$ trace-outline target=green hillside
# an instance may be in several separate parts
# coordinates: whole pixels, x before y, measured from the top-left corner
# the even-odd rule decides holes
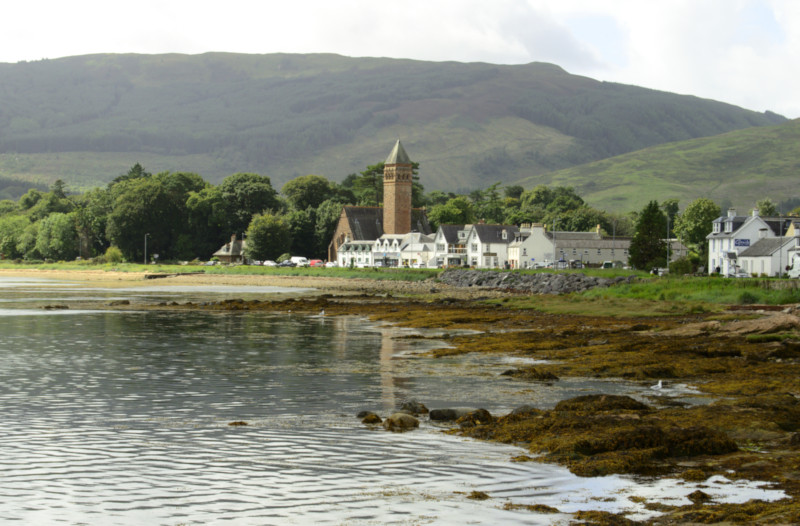
[[[782,122],[786,119],[771,113],[761,114],[714,101],[605,82],[568,74],[557,66],[537,63],[519,66],[346,57],[334,55],[249,55],[213,53],[201,55],[94,55],[0,65],[0,178],[47,184],[60,177],[76,190],[102,185],[140,161],[149,171],[180,170],[195,171],[214,184],[234,172],[251,171],[270,176],[277,188],[292,177],[314,173],[335,181],[384,159],[395,140],[401,137],[413,159],[421,163],[421,179],[427,190],[484,188],[495,181],[514,181],[660,144]]]
[[[725,206],[731,205],[741,209],[752,207],[757,200],[769,196],[776,204],[800,198],[797,186],[800,174],[800,119],[773,126],[745,129],[716,136],[660,145],[627,154],[558,171],[542,176],[524,178],[517,183],[529,188],[538,184],[566,184],[574,186],[579,194],[594,206],[608,210],[626,211],[639,209],[650,199],[678,198],[682,207],[698,197],[707,197]]]

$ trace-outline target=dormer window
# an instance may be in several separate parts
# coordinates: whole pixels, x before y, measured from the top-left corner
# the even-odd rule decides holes
[[[731,233],[733,224],[731,221],[726,221],[725,224],[725,232],[727,233]]]
[[[502,232],[502,238],[503,240],[507,240],[508,238],[508,234],[507,230],[504,229]]]
[[[713,232],[716,233],[720,233],[721,229],[720,222],[719,224],[718,222],[713,224]]]

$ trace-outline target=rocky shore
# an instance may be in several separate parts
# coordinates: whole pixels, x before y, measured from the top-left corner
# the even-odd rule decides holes
[[[588,276],[581,273],[552,273],[522,274],[510,272],[499,272],[463,269],[449,269],[441,274],[437,281],[447,285],[462,288],[480,287],[495,290],[501,290],[532,294],[562,294],[580,292],[598,287],[606,287],[623,282],[629,282],[633,280],[633,276],[610,278]]]

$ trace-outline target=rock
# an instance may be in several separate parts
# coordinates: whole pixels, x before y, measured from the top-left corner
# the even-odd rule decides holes
[[[462,427],[473,427],[479,425],[485,425],[494,423],[495,419],[486,409],[478,409],[458,418],[457,423]]]
[[[429,412],[428,408],[423,404],[414,399],[403,402],[400,408],[400,412],[406,412],[413,415],[428,414]]]
[[[402,413],[395,413],[383,421],[382,425],[386,430],[396,432],[405,432],[419,427],[419,421],[414,417],[408,414]]]
[[[467,497],[468,499],[477,500],[486,500],[491,498],[487,493],[480,491],[472,491]]]
[[[586,395],[560,401],[555,407],[555,411],[583,411],[590,412],[620,410],[634,410],[638,411],[651,409],[647,405],[628,396],[620,395]]]
[[[605,287],[628,279],[623,277],[612,280],[605,278],[587,276],[581,273],[555,273],[521,274],[504,271],[494,271],[459,269],[448,269],[439,276],[438,281],[445,284],[458,287],[480,287],[490,289],[512,290],[534,294],[558,294],[576,292],[598,287]]]
[[[108,306],[115,306],[130,305],[130,301],[128,300],[115,300],[108,303]]]
[[[367,412],[367,414],[362,418],[361,423],[369,425],[378,424],[382,424],[382,419],[375,413],[371,412]]]
[[[475,411],[475,408],[447,408],[445,409],[435,409],[430,411],[429,416],[429,420],[440,421],[454,421],[463,416],[471,412]]]
[[[709,501],[713,498],[706,493],[700,490],[697,490],[687,495],[687,498],[695,504],[699,504],[704,503]]]
[[[229,426],[246,426],[248,425],[247,422],[243,421],[234,421],[227,424]]]

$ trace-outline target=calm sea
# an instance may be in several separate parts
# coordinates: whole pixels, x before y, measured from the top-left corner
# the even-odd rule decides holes
[[[566,524],[570,513],[581,509],[630,510],[633,518],[649,516],[647,511],[629,497],[644,496],[679,505],[695,487],[673,481],[639,480],[623,477],[581,479],[556,466],[510,462],[522,449],[447,436],[424,418],[420,430],[399,435],[362,426],[354,414],[366,408],[386,416],[404,400],[416,398],[430,407],[479,406],[500,414],[526,402],[545,408],[564,398],[590,392],[630,392],[632,385],[576,379],[537,388],[498,375],[510,365],[506,359],[469,356],[436,360],[423,356],[435,341],[402,338],[412,332],[349,317],[312,317],[287,314],[135,311],[136,304],[203,297],[265,297],[286,291],[265,288],[149,289],[97,289],[69,283],[0,279],[0,522],[26,524],[490,524]],[[776,499],[780,492],[737,485],[723,479],[707,481],[706,493]],[[86,300],[131,299],[133,311],[80,310]],[[543,514],[503,509],[506,504],[547,504],[565,513]],[[493,498],[479,502],[466,497],[473,491],[484,491]],[[42,306],[56,303],[74,308],[47,311]]]

